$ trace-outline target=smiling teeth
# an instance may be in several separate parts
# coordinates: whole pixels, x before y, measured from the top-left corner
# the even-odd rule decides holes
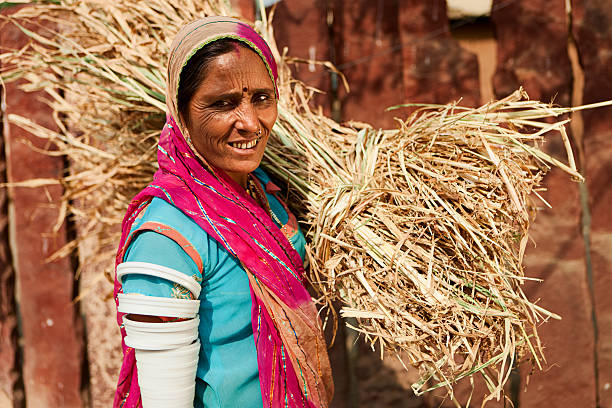
[[[230,143],[230,145],[236,148],[243,149],[250,149],[254,147],[257,143],[259,139],[256,139],[249,142],[236,142]]]

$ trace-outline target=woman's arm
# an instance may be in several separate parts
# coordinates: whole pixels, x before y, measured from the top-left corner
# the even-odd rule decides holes
[[[164,400],[179,392],[172,404],[178,407],[176,398],[184,400],[186,406],[193,406],[193,385],[195,385],[195,373],[199,356],[199,347],[192,347],[192,334],[195,334],[196,340],[199,321],[191,323],[197,316],[190,318],[171,316],[162,316],[158,314],[130,313],[124,317],[124,325],[127,331],[126,344],[134,346],[139,375],[138,380],[143,398],[143,407],[147,408],[149,404]],[[137,265],[126,270],[145,273],[126,273],[122,278],[123,294],[130,296],[130,302],[135,303],[137,308],[140,296],[147,298],[145,303],[155,299],[167,299],[171,302],[193,302],[197,295],[175,281],[188,280],[201,275],[195,263],[176,242],[165,236],[152,231],[144,231],[135,237],[125,256],[123,265]],[[155,274],[160,275],[159,270],[172,272],[161,277],[150,274],[157,264],[159,267]],[[189,343],[177,344],[180,338],[189,339]],[[190,332],[186,332],[185,325],[190,325]],[[192,363],[190,367],[185,367],[185,361]],[[184,386],[177,388],[177,381]],[[122,297],[120,295],[119,302],[121,308]],[[147,271],[147,265],[152,267]]]

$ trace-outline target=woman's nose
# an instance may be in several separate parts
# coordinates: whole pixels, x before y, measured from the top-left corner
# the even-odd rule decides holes
[[[237,120],[235,125],[237,129],[242,132],[255,133],[259,130],[259,121],[258,117],[257,112],[253,104],[249,101],[241,104],[237,112],[238,115]]]

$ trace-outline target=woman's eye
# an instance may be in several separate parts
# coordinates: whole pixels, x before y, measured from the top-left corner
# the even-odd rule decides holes
[[[231,106],[231,104],[229,101],[223,100],[218,100],[220,101],[215,101],[212,105],[213,107],[220,108],[227,108]]]
[[[254,98],[254,102],[260,102],[258,103],[266,102],[270,100],[270,96],[267,94],[256,94]]]

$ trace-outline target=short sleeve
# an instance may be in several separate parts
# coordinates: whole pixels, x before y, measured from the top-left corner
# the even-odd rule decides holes
[[[143,231],[133,238],[124,257],[124,262],[147,262],[170,268],[196,278],[197,281],[201,281],[201,276],[196,264],[189,256],[182,247],[169,237],[153,231]],[[122,285],[124,293],[136,293],[150,296],[167,297],[187,297],[188,293],[180,286],[166,279],[140,274],[128,274],[123,277]]]

